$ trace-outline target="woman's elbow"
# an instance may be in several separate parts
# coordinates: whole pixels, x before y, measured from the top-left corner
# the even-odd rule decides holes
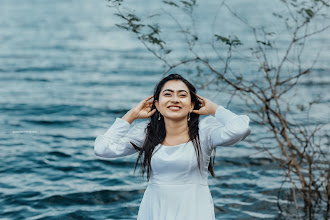
[[[101,150],[95,146],[97,145],[94,145],[94,154],[97,156],[101,157],[103,155],[102,152],[103,151],[99,151]]]
[[[250,120],[248,116],[244,115],[240,115],[231,125],[229,128],[229,130],[233,132],[235,135],[243,137],[242,139],[243,139],[251,133],[251,127],[249,126],[249,122]]]
[[[248,128],[247,126],[241,134],[242,138],[240,139],[243,140],[249,135],[250,135],[251,131],[251,127],[249,125]]]
[[[100,157],[104,156],[104,143],[105,145],[103,137],[99,136],[95,139],[94,146],[94,153],[95,155]]]

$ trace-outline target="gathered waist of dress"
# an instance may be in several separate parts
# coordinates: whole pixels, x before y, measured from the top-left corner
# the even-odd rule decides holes
[[[148,184],[149,185],[156,185],[173,186],[178,186],[183,185],[181,186],[188,185],[195,185],[208,186],[208,183],[206,182],[189,182],[185,183],[181,182],[177,181],[179,182],[174,181],[176,182],[163,182],[162,180],[162,182],[150,180]]]

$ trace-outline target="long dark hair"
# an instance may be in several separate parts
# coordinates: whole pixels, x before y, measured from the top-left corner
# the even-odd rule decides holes
[[[149,182],[151,169],[151,158],[153,154],[155,148],[158,144],[163,143],[166,136],[166,132],[164,119],[162,116],[159,121],[158,118],[160,113],[157,109],[156,111],[150,118],[149,123],[146,128],[146,137],[142,149],[131,142],[133,146],[139,153],[135,166],[134,173],[136,169],[138,164],[140,164],[140,170],[143,177],[145,172],[147,172],[147,179]],[[151,110],[155,109],[155,101],[159,100],[159,96],[162,88],[167,81],[174,80],[179,80],[186,84],[190,92],[191,98],[191,102],[195,104],[194,109],[196,110],[200,109],[200,103],[196,95],[196,88],[187,80],[178,74],[171,74],[161,80],[155,87],[154,92],[154,101]],[[189,133],[189,137],[192,142],[194,146],[198,164],[199,169],[200,171],[200,166],[201,150],[199,134],[199,115],[195,113],[190,113],[190,119],[188,122]],[[214,163],[214,153],[212,159],[211,157],[208,169],[212,176],[215,177],[214,170],[213,171]]]

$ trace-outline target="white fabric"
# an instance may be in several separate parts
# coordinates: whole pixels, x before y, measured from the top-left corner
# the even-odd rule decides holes
[[[208,116],[201,120],[199,124],[199,130],[201,149],[201,173],[198,167],[194,146],[191,142],[186,143],[175,146],[164,146],[160,144],[156,146],[151,161],[151,166],[152,170],[149,183],[140,205],[138,216],[138,220],[180,220],[184,219],[195,220],[210,220],[215,219],[214,210],[214,205],[208,185],[208,166],[213,148],[217,146],[230,146],[236,144],[250,134],[251,130],[249,126],[249,117],[245,115],[237,115],[221,106],[219,106],[216,112],[215,116]],[[144,121],[135,125],[130,130],[130,123],[118,117],[115,122],[105,134],[97,137],[95,141],[94,150],[95,154],[101,157],[114,158],[120,157],[136,153],[136,151],[130,143],[131,141],[141,148],[145,138],[145,131],[148,121]]]

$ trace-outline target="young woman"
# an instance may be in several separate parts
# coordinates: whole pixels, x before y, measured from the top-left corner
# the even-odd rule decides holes
[[[235,145],[250,134],[249,117],[245,115],[237,115],[217,104],[201,96],[197,95],[195,87],[179,74],[171,74],[161,80],[155,88],[153,95],[143,100],[121,118],[117,118],[114,123],[106,133],[97,137],[95,141],[94,151],[97,156],[109,158],[117,158],[139,152],[135,168],[140,164],[142,176],[147,172],[148,185],[139,208],[138,220],[208,220],[215,219],[213,202],[208,185],[208,171],[214,177],[213,167],[214,163],[214,153],[216,146],[226,146]],[[130,124],[136,119],[145,119],[151,118],[147,121],[141,122],[130,128]],[[200,121],[198,115],[209,115]]]

